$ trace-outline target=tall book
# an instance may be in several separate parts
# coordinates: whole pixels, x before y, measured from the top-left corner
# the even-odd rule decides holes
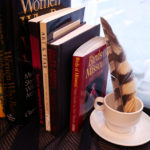
[[[91,39],[82,45],[75,51],[73,55],[72,74],[71,96],[71,101],[70,122],[70,131],[74,132],[78,132],[84,120],[89,114],[93,108],[94,101],[97,96],[104,96],[106,91],[106,85],[108,70],[108,62],[106,52],[105,38],[101,37],[98,36]]]
[[[44,103],[43,86],[42,73],[41,54],[41,48],[40,29],[40,22],[46,18],[51,18],[57,15],[57,20],[55,17],[55,24],[53,24],[53,30],[51,32],[48,37],[50,37],[49,40],[52,39],[60,37],[58,35],[58,34],[61,36],[66,33],[62,32],[59,32],[61,29],[67,31],[72,29],[76,27],[77,23],[75,24],[71,23],[71,22],[69,19],[65,24],[66,21],[64,17],[64,22],[62,22],[56,21],[61,17],[58,17],[60,15],[63,13],[69,13],[73,11],[73,10],[77,12],[76,13],[78,12],[78,14],[75,19],[71,14],[70,18],[73,22],[74,21],[77,19],[81,21],[83,21],[83,15],[80,14],[83,14],[83,8],[82,11],[78,8],[79,9],[75,9],[68,7],[67,8],[63,8],[54,12],[45,14],[34,18],[29,20],[30,39],[31,45],[32,59],[32,63],[36,78],[36,83],[38,98],[38,105],[39,109],[40,123],[43,124],[44,124],[44,117],[45,119],[44,112],[44,106],[43,101]],[[56,29],[57,27],[57,33],[54,29]],[[63,28],[67,27],[66,28],[66,29]],[[59,27],[59,31],[58,29]]]
[[[3,6],[4,2],[5,1],[0,1],[0,118],[3,117],[5,117],[4,98],[4,92],[3,77],[4,79],[3,70],[3,61],[4,45],[5,45],[4,38],[4,17],[5,13],[4,15],[4,10],[2,6]]]
[[[100,30],[100,26],[98,25],[93,26],[91,25],[84,24],[79,27],[61,38],[52,42],[48,42],[48,46],[47,53],[48,57],[47,61],[49,78],[49,92],[48,90],[46,91],[50,93],[50,97],[51,119],[52,133],[56,134],[56,135],[63,131],[64,129],[69,128],[70,105],[71,95],[71,86],[72,66],[72,56],[74,51],[81,45],[93,37],[99,35]]]
[[[4,5],[6,17],[5,19],[6,23],[6,32],[7,30],[6,37],[7,45],[5,45],[4,58],[4,75],[5,73],[4,84],[5,88],[4,93],[5,99],[7,99],[6,110],[6,114],[9,120],[13,122],[17,121],[18,122],[23,122],[28,119],[31,115],[36,110],[37,106],[35,83],[35,79],[32,66],[32,60],[31,55],[29,35],[28,20],[35,17],[60,8],[64,6],[70,6],[70,0],[60,1],[55,0],[53,1],[45,0],[43,1],[39,0],[33,1],[35,0],[6,0]]]
[[[79,8],[74,8],[68,9],[68,10],[53,16],[51,16],[47,18],[40,22],[40,28],[41,46],[41,55],[42,63],[43,81],[44,97],[45,115],[45,126],[47,131],[51,131],[51,125],[50,120],[51,122],[50,115],[51,117],[50,108],[50,103],[49,86],[48,65],[47,56],[48,58],[47,49],[47,42],[50,41],[49,36],[51,33],[53,31],[61,25],[62,25],[67,22],[71,20],[71,21],[75,21],[80,19],[81,22],[83,22],[84,11],[84,7],[77,7]]]

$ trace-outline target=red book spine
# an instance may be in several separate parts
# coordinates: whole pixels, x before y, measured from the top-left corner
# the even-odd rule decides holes
[[[31,34],[30,35],[31,48],[32,56],[32,62],[33,68],[40,69],[41,71],[41,59],[40,48],[39,41],[38,37],[36,37]]]
[[[56,75],[56,57],[57,53],[56,55],[56,50],[55,50],[48,48],[48,61],[49,77],[49,84],[50,96],[51,104],[50,109],[51,107],[50,111],[51,109],[51,129],[54,134],[56,131],[56,105],[55,107],[56,103],[55,104],[57,96],[56,89],[56,80],[57,82]]]
[[[32,58],[32,65],[35,71],[36,81],[36,85],[38,97],[38,105],[40,120],[40,124],[44,124],[44,108],[42,95],[41,78],[42,78],[41,75],[41,61],[40,52],[39,39],[31,34],[30,37],[31,46]]]
[[[82,89],[81,85],[82,81],[82,70],[83,72],[82,66],[83,68],[82,64],[82,60],[83,61],[81,57],[73,57],[73,61],[72,74],[71,96],[71,104],[70,121],[70,131],[73,132],[78,132],[79,128],[79,118],[80,106],[80,102]]]

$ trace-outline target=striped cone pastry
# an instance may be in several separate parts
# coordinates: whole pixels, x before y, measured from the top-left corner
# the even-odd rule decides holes
[[[113,88],[115,99],[116,107],[115,109],[126,112],[134,112],[135,110],[136,88],[135,81],[131,66],[130,68],[130,65],[127,60],[123,49],[119,43],[118,39],[117,38],[113,32],[110,25],[107,22],[104,18],[101,18],[101,21],[105,37],[107,49],[107,54],[108,58],[111,77]]]

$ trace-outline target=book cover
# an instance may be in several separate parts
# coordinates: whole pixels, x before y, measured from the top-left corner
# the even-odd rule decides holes
[[[5,16],[6,36],[5,38],[7,42],[5,46],[4,57],[4,75],[5,73],[4,84],[5,88],[4,92],[4,96],[7,100],[6,107],[6,114],[9,120],[13,122],[23,122],[29,118],[35,111],[37,107],[37,102],[36,98],[37,98],[35,82],[35,78],[32,65],[32,60],[31,55],[29,35],[28,20],[35,17],[43,14],[48,12],[56,10],[58,8],[63,6],[63,3],[66,7],[71,5],[69,0],[65,1],[56,1],[58,0],[51,1],[47,0],[43,1],[37,0],[38,1],[30,0],[5,0],[4,6],[5,10]]]
[[[94,101],[97,96],[104,96],[106,91],[106,85],[108,70],[108,62],[106,52],[106,47],[104,38],[100,37],[94,37],[85,43],[77,49],[73,55],[72,74],[71,96],[71,100],[70,123],[70,131],[73,132],[78,132],[84,120],[90,113],[93,108]]]
[[[73,31],[73,36],[70,36],[72,34],[71,33],[53,42],[48,43],[48,66],[50,94],[50,98],[51,106],[50,104],[51,112],[51,119],[52,133],[56,134],[56,135],[61,132],[65,129],[67,128],[69,129],[70,106],[71,94],[71,87],[72,67],[72,57],[73,53],[78,47],[91,38],[95,36],[99,35],[100,30],[100,26],[98,25],[92,26],[88,26],[87,30],[86,28],[87,24],[85,24]],[[71,39],[67,39],[66,37],[70,37],[70,38]]]
[[[34,71],[36,79],[36,83],[38,98],[38,105],[39,109],[40,123],[43,124],[44,124],[45,120],[43,119],[45,118],[44,113],[44,102],[43,87],[42,72],[41,55],[41,48],[40,31],[40,21],[41,21],[48,17],[53,17],[55,14],[55,16],[63,12],[71,10],[71,8],[69,7],[65,8],[63,8],[54,12],[48,13],[45,14],[34,18],[29,20],[29,24],[30,38],[31,47],[32,59],[32,64]],[[53,27],[56,28],[61,24],[57,23],[57,26]],[[81,16],[80,14],[79,19]],[[69,29],[68,27],[67,29]]]
[[[4,16],[4,9],[2,7],[4,2],[2,1],[0,1],[0,118],[1,118],[5,117],[4,98],[4,92],[3,77],[4,79],[3,70],[3,61],[4,45],[4,22],[3,24]]]
[[[41,55],[42,69],[43,83],[44,97],[45,115],[45,123],[46,131],[51,131],[51,121],[50,116],[51,118],[50,107],[50,101],[51,103],[49,92],[49,78],[48,73],[49,75],[48,68],[48,61],[47,46],[47,42],[51,40],[49,39],[48,38],[49,34],[57,28],[67,22],[71,20],[71,21],[75,21],[80,19],[81,22],[83,22],[84,12],[84,7],[80,7],[76,8],[72,8],[67,11],[64,12],[57,15],[51,16],[47,18],[40,22],[40,28],[41,46]]]

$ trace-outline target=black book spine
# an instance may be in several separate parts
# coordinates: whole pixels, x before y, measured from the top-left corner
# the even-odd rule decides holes
[[[6,114],[9,120],[14,121],[16,120],[16,102],[15,104],[16,98],[16,88],[15,77],[14,70],[15,68],[12,48],[13,46],[13,40],[12,36],[13,32],[11,28],[12,28],[12,21],[11,6],[9,2],[11,1],[7,0],[6,0],[3,6],[5,10],[4,14],[5,14],[4,24],[5,26],[5,33],[4,38],[5,44],[4,55],[3,60],[4,58],[4,65],[3,69],[4,73],[4,97],[6,101],[5,106],[6,110]]]
[[[64,113],[64,111],[68,111],[66,109],[66,102],[61,102],[61,97],[63,100],[64,93],[60,92],[60,88],[63,91],[65,87],[61,83],[63,79],[61,77],[63,76],[62,61],[61,61],[63,56],[62,55],[61,47],[57,46],[53,46],[49,44],[47,45],[48,57],[48,66],[49,84],[50,102],[50,111],[51,127],[51,131],[54,135],[58,135],[64,128],[68,122],[65,122],[66,120],[66,119],[65,119],[68,114]],[[65,123],[65,125],[64,126],[64,121]],[[65,120],[63,120],[64,118]],[[61,125],[60,123],[61,121]],[[60,95],[61,94],[63,95]]]
[[[58,65],[57,58],[59,54],[59,51],[55,48],[54,47],[52,48],[49,44],[47,48],[48,52],[48,68],[49,80],[50,102],[50,107],[51,125],[51,129],[52,133],[54,133],[55,134],[57,129],[56,124],[56,117],[58,117],[58,115],[56,115],[57,104],[56,100],[58,95],[57,90],[57,80],[58,82],[57,77]]]
[[[5,16],[3,6],[4,5],[4,1],[0,1],[0,118],[3,117],[5,117],[5,113],[4,100],[4,86],[3,82],[4,78],[3,69],[4,64],[3,66],[4,60],[3,62],[4,50],[4,44],[5,46],[4,37],[4,30],[5,32],[4,27],[5,29],[4,22],[4,14]]]
[[[42,78],[43,78],[42,74],[41,59],[41,51],[40,34],[40,25],[38,21],[38,23],[30,22],[29,21],[30,38],[31,47],[32,59],[32,64],[35,75],[36,80],[35,78],[36,89],[38,105],[38,110],[40,122],[40,124],[44,125],[45,121],[45,119],[44,114],[45,116],[44,107],[44,103],[43,86],[43,82]]]

